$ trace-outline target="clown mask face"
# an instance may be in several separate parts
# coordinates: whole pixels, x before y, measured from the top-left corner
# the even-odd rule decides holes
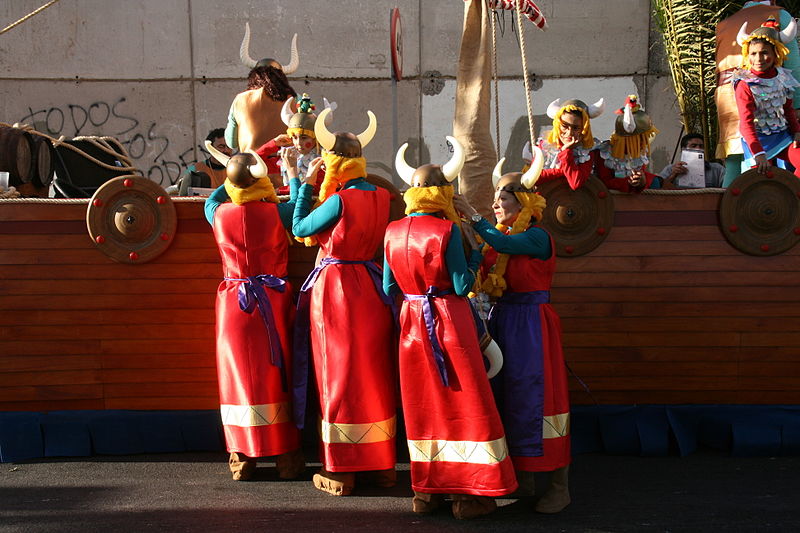
[[[303,134],[299,134],[293,133],[291,136],[294,147],[295,147],[301,156],[307,154],[314,149],[316,145],[316,141],[313,137]]]

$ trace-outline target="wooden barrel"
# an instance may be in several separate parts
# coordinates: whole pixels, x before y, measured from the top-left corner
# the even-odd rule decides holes
[[[31,135],[32,147],[31,154],[32,164],[32,182],[38,187],[49,187],[53,180],[55,170],[54,149],[51,142],[48,138],[37,135]]]
[[[9,185],[16,186],[30,182],[32,177],[31,173],[32,165],[31,142],[30,135],[24,131],[20,129],[9,127],[0,127],[0,171],[5,171],[9,172]]]

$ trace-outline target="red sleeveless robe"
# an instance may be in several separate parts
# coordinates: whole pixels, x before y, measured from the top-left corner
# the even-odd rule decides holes
[[[310,317],[311,323],[311,346],[321,414],[322,464],[330,472],[347,472],[392,469],[395,465],[396,397],[396,372],[393,317],[390,308],[384,304],[365,264],[331,264],[322,269],[311,291]],[[324,256],[347,261],[371,261],[382,242],[389,215],[389,193],[384,189],[369,191],[352,188],[338,192],[342,205],[342,215],[333,226],[316,235]]]
[[[412,490],[425,493],[470,494],[484,496],[500,496],[513,492],[517,485],[500,418],[494,403],[470,306],[465,297],[447,294],[433,298],[437,338],[443,349],[449,386],[444,385],[436,365],[423,314],[424,300],[404,300],[401,312],[400,367],[401,394],[411,462]],[[442,291],[452,291],[452,284],[445,262],[445,254],[453,226],[452,222],[431,216],[414,216],[390,223],[385,239],[385,254],[399,288],[407,295],[422,295],[432,286]]]
[[[250,313],[240,310],[237,293],[242,282],[225,279],[219,285],[216,304],[217,365],[223,425],[228,452],[240,452],[251,457],[274,456],[299,448],[300,444],[299,433],[292,421],[291,392],[284,389],[279,368],[271,364],[269,341],[259,308]],[[219,206],[214,217],[213,228],[222,259],[224,277],[240,279],[267,273],[281,278],[287,276],[288,238],[275,204],[264,202],[250,202],[240,205],[226,203]],[[293,311],[291,286],[287,283],[284,292],[265,288],[271,307],[283,352],[286,375],[291,376],[291,330]]]

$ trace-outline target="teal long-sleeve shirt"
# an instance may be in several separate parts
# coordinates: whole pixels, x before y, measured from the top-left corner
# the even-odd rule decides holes
[[[300,182],[299,178],[293,178],[290,182],[290,198],[288,202],[277,204],[279,216],[283,225],[287,230],[291,228],[292,222],[292,217],[297,199],[300,186]],[[224,185],[217,188],[207,199],[204,205],[204,212],[207,220],[213,227],[213,222],[216,211],[220,205],[229,200],[229,196],[226,191]]]
[[[507,235],[499,231],[486,220],[482,219],[473,225],[475,229],[487,243],[499,253],[514,255],[528,255],[543,260],[550,259],[552,251],[549,234],[541,228],[532,227],[524,232],[513,235]]]
[[[467,295],[475,282],[475,274],[483,257],[479,251],[473,249],[468,260],[465,256],[462,241],[462,234],[460,229],[457,225],[453,224],[445,255],[445,264],[449,273],[454,293],[460,296]],[[392,295],[400,291],[388,262],[384,258],[383,283],[383,290],[388,295]],[[431,213],[413,213],[408,216],[436,216]]]
[[[313,205],[312,198],[313,186],[304,183],[300,188],[292,219],[292,233],[297,237],[308,237],[317,234],[334,225],[342,215],[342,207],[341,198],[337,195],[333,195],[317,208],[312,210]],[[343,189],[355,188],[360,190],[375,191],[376,187],[368,182],[363,178],[356,178],[345,182]]]

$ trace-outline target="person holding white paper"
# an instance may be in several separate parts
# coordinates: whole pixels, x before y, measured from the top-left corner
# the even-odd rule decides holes
[[[691,133],[682,137],[681,142],[682,153],[681,161],[665,166],[654,181],[650,188],[672,189],[682,187],[704,187],[686,180],[690,171],[688,160],[698,152],[703,156],[702,161],[705,178],[705,187],[714,188],[721,188],[724,179],[725,169],[721,164],[707,161],[704,157],[704,141],[701,134]]]

